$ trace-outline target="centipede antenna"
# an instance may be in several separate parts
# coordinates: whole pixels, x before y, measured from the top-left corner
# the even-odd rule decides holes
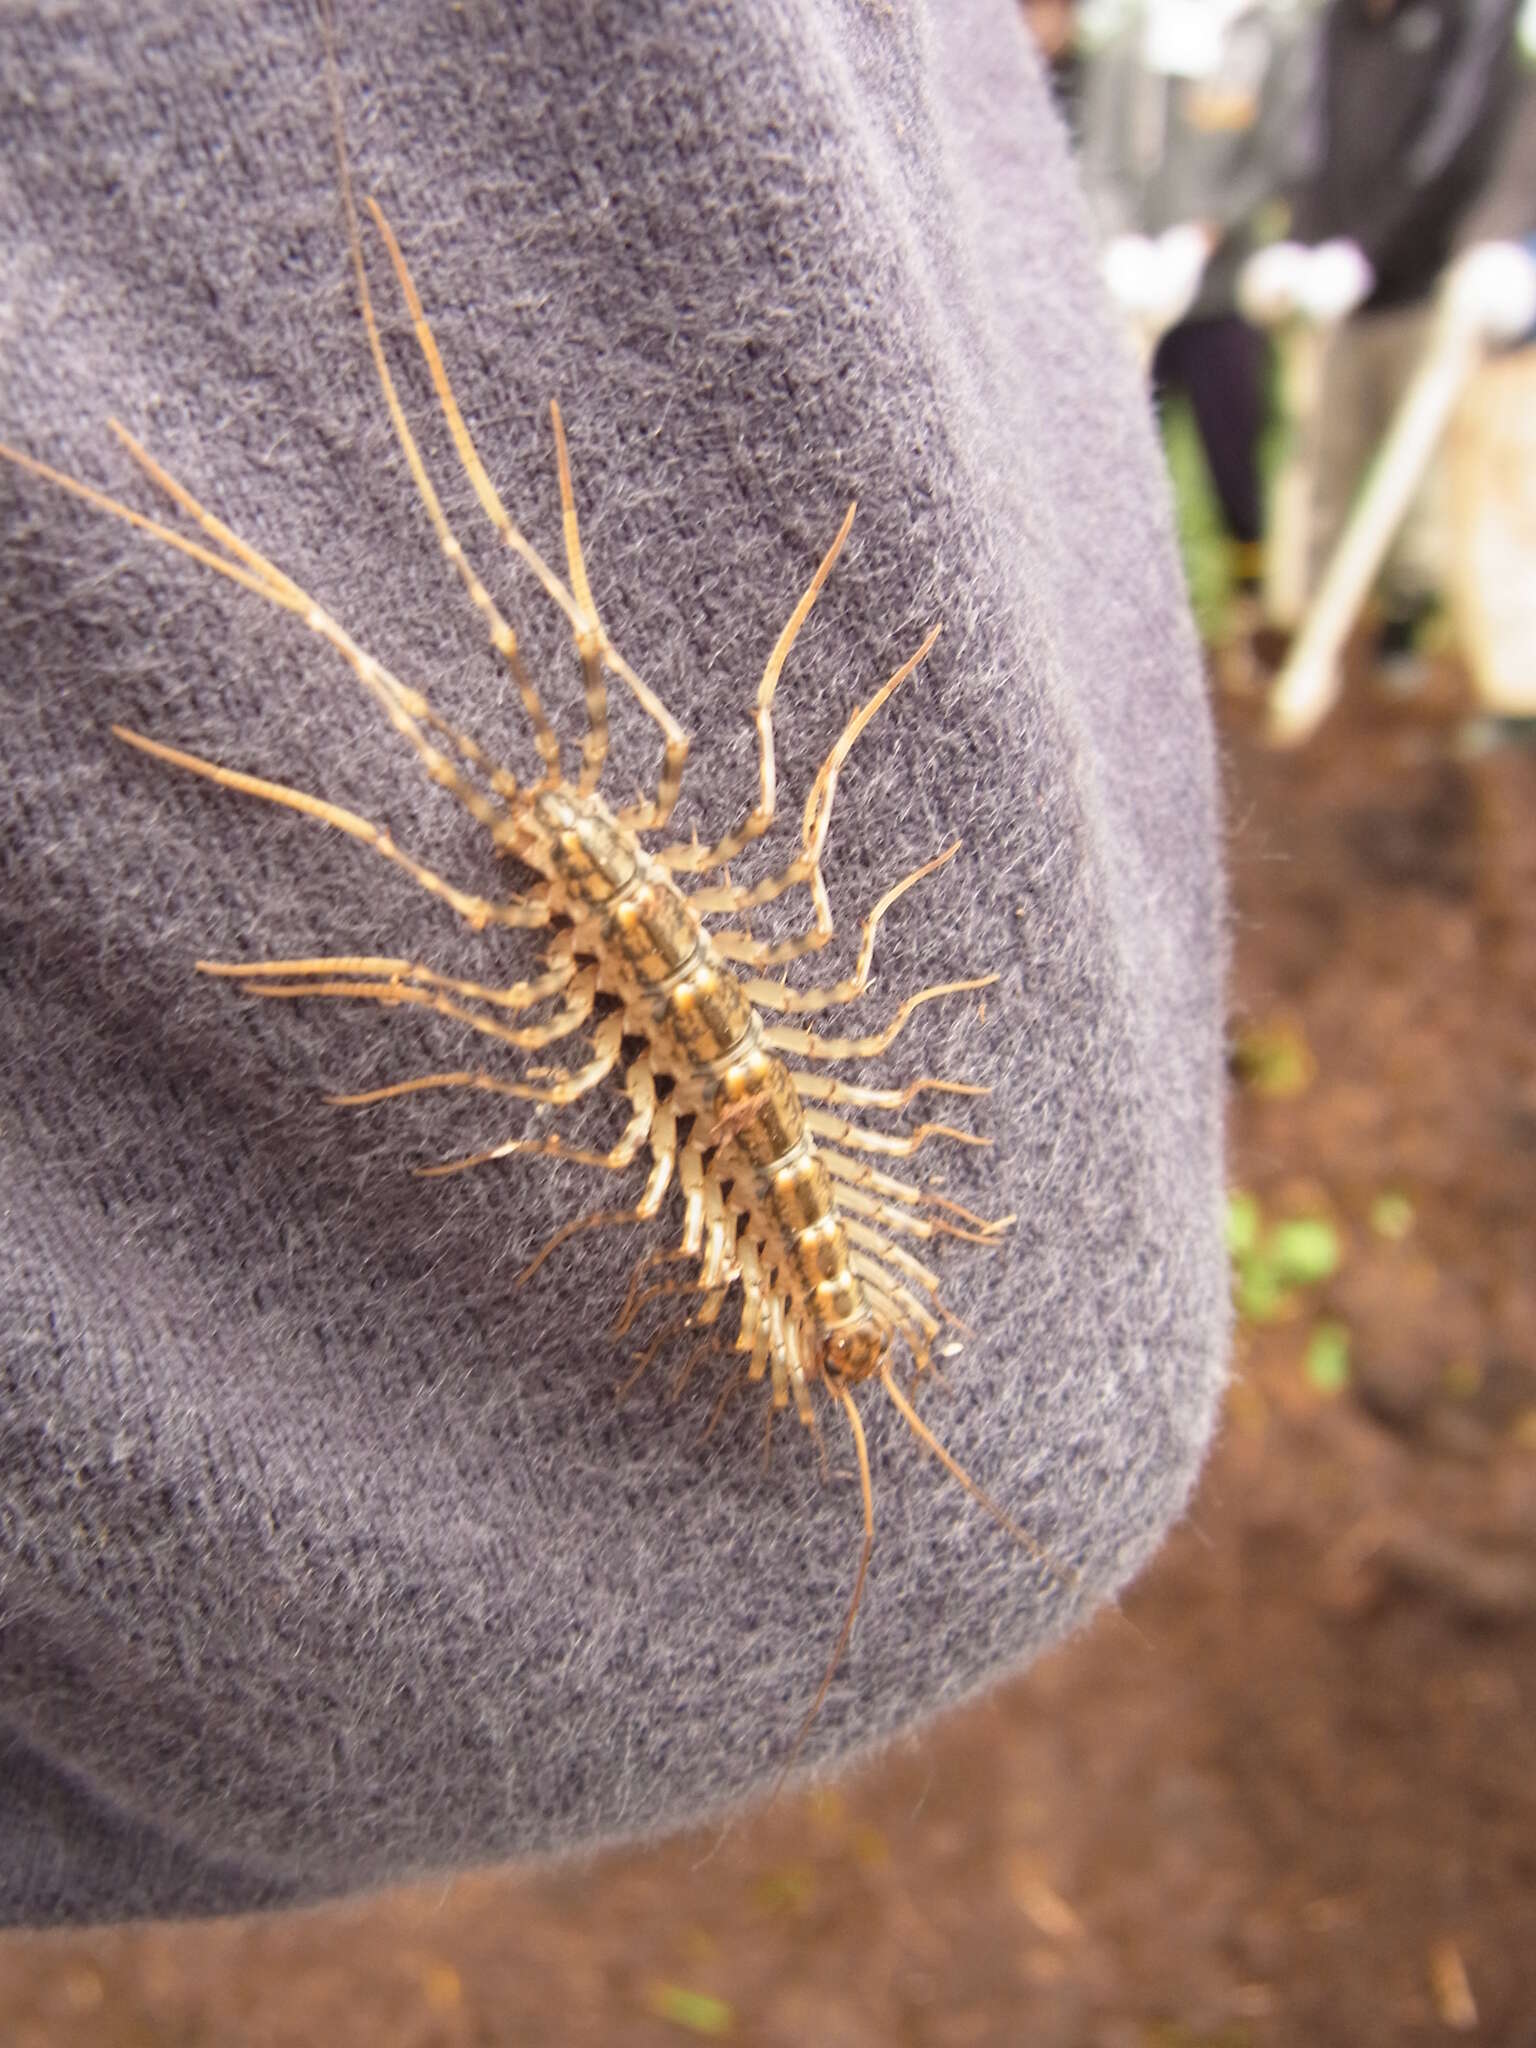
[[[597,633],[603,662],[620,677],[639,706],[661,731],[664,743],[663,765],[656,799],[619,815],[630,830],[650,829],[664,824],[676,801],[689,744],[687,734],[609,640],[594,609],[582,604],[515,526],[480,457],[457,402],[415,282],[393,231],[375,200],[366,202],[384,240],[460,462],[485,512],[507,546],[526,563],[570,620],[580,648],[584,634]]]

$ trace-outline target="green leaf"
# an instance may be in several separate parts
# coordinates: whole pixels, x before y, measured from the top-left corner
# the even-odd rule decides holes
[[[654,2015],[694,2034],[711,2037],[722,2037],[729,2033],[734,2023],[733,2009],[724,2001],[708,1994],[691,1991],[670,1983],[654,1982],[647,1988],[646,2003]]]
[[[1273,1321],[1281,1314],[1288,1300],[1288,1291],[1282,1283],[1273,1265],[1265,1258],[1255,1255],[1239,1261],[1237,1275],[1236,1302],[1240,1314],[1249,1321],[1259,1323]]]
[[[1307,1381],[1317,1392],[1330,1396],[1339,1395],[1348,1385],[1350,1374],[1350,1336],[1345,1325],[1333,1321],[1324,1321],[1315,1326],[1309,1338],[1303,1368]]]
[[[1261,1213],[1258,1201],[1252,1194],[1239,1190],[1231,1190],[1227,1198],[1225,1232],[1226,1244],[1229,1256],[1236,1258],[1252,1253],[1257,1246],[1261,1224]]]
[[[1269,1235],[1265,1249],[1283,1285],[1300,1286],[1315,1285],[1330,1278],[1339,1266],[1341,1254],[1338,1232],[1326,1218],[1304,1217],[1276,1223]]]

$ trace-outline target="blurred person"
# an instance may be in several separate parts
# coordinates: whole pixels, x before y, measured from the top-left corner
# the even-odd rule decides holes
[[[1026,21],[1045,64],[1056,104],[1074,132],[1079,118],[1083,67],[1078,37],[1077,0],[1022,0]]]
[[[1294,196],[1293,233],[1314,252],[1303,304],[1311,317],[1334,327],[1323,356],[1307,455],[1311,498],[1307,582],[1315,590],[1340,536],[1357,489],[1423,354],[1430,332],[1432,296],[1466,217],[1495,171],[1517,97],[1519,0],[1333,0],[1323,24],[1307,167]],[[1442,553],[1432,486],[1422,489],[1384,570],[1381,654],[1391,668],[1411,676],[1418,625],[1436,600]]]
[[[1086,71],[1082,119],[1082,162],[1089,196],[1106,239],[1105,268],[1112,293],[1146,329],[1154,389],[1183,392],[1191,406],[1232,552],[1231,581],[1240,601],[1232,626],[1246,626],[1260,580],[1263,498],[1258,449],[1266,412],[1268,342],[1235,311],[1236,275],[1262,229],[1265,206],[1294,181],[1300,166],[1296,137],[1311,88],[1314,10],[1297,0],[1105,0],[1085,14]]]

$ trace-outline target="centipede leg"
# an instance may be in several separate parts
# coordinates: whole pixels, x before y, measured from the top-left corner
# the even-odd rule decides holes
[[[676,1150],[676,1113],[667,1102],[655,1108],[648,1134],[653,1164],[640,1200],[627,1208],[598,1212],[574,1219],[555,1232],[518,1276],[515,1285],[522,1287],[552,1253],[572,1237],[593,1230],[649,1221],[658,1213],[673,1172]],[[623,1036],[623,1018],[616,1016],[606,1020],[594,1037],[594,1048],[603,1037],[605,1053],[610,1042],[615,1059]],[[627,1328],[631,1313],[628,1296],[615,1336]],[[640,1261],[635,1276],[646,1270],[647,1260]],[[634,1295],[638,1279],[631,1279],[630,1297]]]
[[[862,922],[861,945],[853,973],[832,984],[792,987],[781,980],[751,979],[744,984],[747,995],[757,1007],[793,1014],[807,1014],[854,1002],[866,992],[871,974],[876,936],[883,917],[912,887],[948,864],[960,850],[959,840],[944,851],[914,869],[880,897]],[[722,956],[745,965],[769,966],[786,957],[781,946],[738,933],[715,935],[712,941]],[[784,943],[798,946],[798,940]]]
[[[713,1436],[733,1395],[747,1383],[745,1371],[738,1371],[728,1376],[715,1403],[705,1428],[697,1439],[701,1448]]]
[[[817,1109],[808,1109],[803,1112],[806,1126],[815,1136],[852,1149],[893,1158],[909,1158],[931,1140],[937,1138],[976,1148],[986,1148],[993,1142],[990,1138],[940,1123],[926,1122],[907,1132],[897,1133],[873,1131]]]
[[[338,1107],[364,1107],[429,1091],[452,1090],[487,1093],[502,1098],[527,1101],[547,1107],[567,1107],[598,1087],[617,1063],[622,1043],[622,1020],[606,1019],[592,1035],[593,1057],[581,1068],[566,1072],[546,1084],[508,1081],[480,1071],[462,1070],[424,1075],[366,1090],[327,1096],[327,1105]]]
[[[0,455],[146,533],[296,616],[336,650],[417,753],[432,780],[450,791],[501,845],[510,835],[518,789],[515,779],[489,759],[478,745],[440,716],[421,693],[406,685],[360,645],[303,588],[204,507],[195,496],[166,471],[119,422],[108,422],[115,437],[149,478],[234,559],[226,559],[95,490],[12,451],[0,448]],[[473,759],[500,793],[494,800],[472,784],[421,728],[434,727],[465,759]],[[194,765],[190,756],[178,765]]]
[[[690,1326],[691,1316],[690,1312],[672,1319],[659,1330],[636,1357],[632,1371],[615,1387],[615,1402],[622,1402],[648,1369],[665,1346]]]
[[[984,1085],[928,1076],[920,1077],[899,1086],[882,1088],[847,1082],[839,1078],[797,1069],[791,1074],[795,1087],[802,1100],[832,1105],[898,1111],[907,1109],[918,1095],[928,1091],[978,1097],[990,1094],[990,1088]]]
[[[597,1230],[630,1225],[642,1220],[635,1206],[623,1209],[595,1212],[573,1219],[558,1229],[545,1243],[530,1262],[516,1276],[514,1286],[519,1288],[526,1284],[552,1253],[576,1236]]]
[[[939,1335],[940,1320],[916,1298],[906,1286],[864,1253],[853,1251],[850,1260],[852,1268],[863,1281],[868,1292],[899,1321],[922,1332],[922,1344],[917,1350],[919,1366],[926,1368],[933,1338]]]
[[[851,1158],[828,1145],[817,1148],[828,1170],[845,1188],[869,1192],[913,1208],[934,1208],[960,1220],[981,1235],[974,1241],[989,1242],[1018,1220],[1012,1214],[996,1219],[985,1218],[934,1189],[899,1180],[863,1160]],[[934,1225],[946,1234],[968,1235],[937,1218]]]
[[[544,1156],[621,1172],[632,1166],[643,1145],[655,1113],[655,1088],[648,1057],[644,1055],[632,1063],[625,1077],[625,1089],[632,1106],[631,1118],[617,1142],[606,1153],[569,1145],[554,1132],[539,1138],[514,1138],[468,1156],[416,1169],[417,1178],[442,1178],[511,1156]]]
[[[745,911],[773,900],[801,882],[807,885],[812,897],[813,923],[807,931],[758,952],[759,943],[746,931],[723,931],[711,935],[723,957],[735,957],[734,947],[753,949],[743,955],[762,965],[782,964],[825,946],[833,934],[833,922],[820,867],[840,770],[856,740],[898,687],[910,676],[934,644],[940,628],[935,627],[914,656],[900,666],[868,703],[855,709],[815,778],[803,812],[801,853],[779,874],[744,887],[716,887],[692,892],[691,902],[704,913]]]
[[[856,1219],[845,1215],[841,1220],[851,1243],[883,1263],[893,1266],[923,1287],[937,1305],[941,1284],[938,1276],[902,1247]]]
[[[334,982],[356,976],[382,978],[394,984],[419,986],[513,1012],[525,1010],[569,987],[577,971],[569,949],[562,949],[556,962],[543,973],[524,982],[498,986],[447,976],[421,963],[405,959],[374,956],[329,956],[226,962],[198,961],[197,971],[208,976],[245,982],[313,977]]]
[[[235,771],[204,758],[151,739],[122,726],[112,726],[113,735],[140,752],[227,788],[315,818],[364,844],[381,857],[404,870],[421,889],[446,903],[472,930],[481,931],[489,925],[528,929],[549,924],[550,906],[541,893],[499,902],[461,891],[399,848],[388,831],[355,813],[298,789]]]
[[[712,1333],[690,1348],[682,1365],[674,1375],[669,1390],[669,1398],[675,1402],[680,1399],[693,1375],[704,1359],[722,1349],[717,1332]]]
[[[776,1051],[790,1051],[810,1059],[868,1059],[884,1054],[895,1041],[916,1009],[931,1001],[992,986],[999,978],[996,974],[933,985],[911,995],[902,1002],[891,1021],[880,1031],[853,1038],[828,1038],[809,1030],[778,1024],[769,1025],[763,1032],[763,1043]]]
[[[855,515],[856,504],[850,504],[839,530],[773,648],[759,684],[754,719],[759,741],[759,795],[757,805],[741,822],[708,849],[693,843],[679,843],[661,848],[656,856],[673,871],[698,873],[724,867],[744,849],[767,832],[776,815],[776,774],[772,706],[782,668],[846,541]],[[728,875],[721,887],[733,895]]]
[[[564,1006],[550,1020],[514,1029],[474,1012],[435,989],[397,980],[369,981],[302,979],[284,983],[257,976],[239,981],[242,994],[269,1000],[330,999],[370,1001],[384,1008],[413,1007],[429,1010],[522,1051],[540,1049],[579,1029],[591,1015],[596,993],[595,970],[583,970],[570,982]]]
[[[896,1234],[930,1242],[940,1238],[954,1239],[994,1251],[1001,1247],[1003,1229],[1015,1219],[1007,1218],[984,1230],[969,1230],[951,1223],[945,1217],[915,1214],[870,1197],[856,1185],[841,1183],[835,1188],[835,1204],[841,1216],[853,1214]],[[829,1172],[836,1174],[837,1169],[829,1166]]]

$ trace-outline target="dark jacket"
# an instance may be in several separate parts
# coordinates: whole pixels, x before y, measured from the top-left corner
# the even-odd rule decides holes
[[[1519,75],[1515,36],[1518,0],[1401,0],[1384,18],[1374,18],[1363,0],[1334,0],[1325,25],[1311,168],[1295,199],[1294,232],[1305,242],[1347,237],[1360,245],[1377,273],[1369,310],[1406,305],[1427,297],[1452,250],[1459,224],[1492,175],[1515,102]]]

